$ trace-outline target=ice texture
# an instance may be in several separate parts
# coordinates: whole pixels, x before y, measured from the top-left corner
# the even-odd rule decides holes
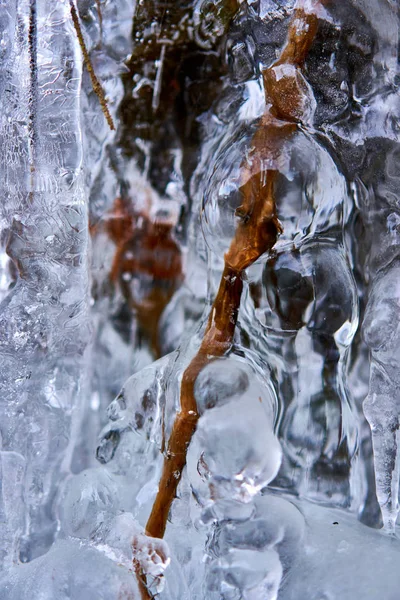
[[[400,403],[399,14],[396,0],[183,0],[0,0],[0,159],[2,199],[0,221],[0,600],[330,600],[398,600],[400,586],[398,524],[400,467]],[[92,75],[102,89],[115,129],[110,130]]]
[[[0,364],[1,372],[2,508],[5,525],[2,557],[8,563],[31,560],[46,551],[52,544],[57,526],[54,502],[60,482],[68,472],[82,414],[81,405],[87,392],[86,358],[91,326],[88,318],[89,290],[87,205],[82,166],[82,142],[80,104],[81,59],[76,37],[70,22],[68,3],[34,2],[6,2],[0,8],[8,25],[4,43],[7,50],[2,55],[2,105],[0,138],[2,162],[2,236],[5,242],[11,276],[1,304]]]

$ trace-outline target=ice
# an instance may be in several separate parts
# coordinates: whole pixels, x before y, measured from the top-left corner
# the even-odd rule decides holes
[[[79,474],[71,477],[66,483],[59,517],[61,525],[66,534],[77,538],[90,539],[107,517],[111,509],[117,505],[119,492],[118,483],[112,474],[103,469],[86,469]]]
[[[196,402],[201,415],[206,411],[217,406],[222,406],[232,400],[235,396],[239,397],[252,392],[249,388],[250,384],[248,369],[238,361],[234,361],[229,359],[222,359],[211,363],[204,369],[201,372],[196,380],[195,387]]]
[[[8,43],[12,46],[4,55],[4,88],[1,124],[2,184],[2,223],[7,242],[6,249],[13,262],[13,281],[2,301],[1,318],[0,361],[2,376],[2,446],[6,469],[7,457],[20,456],[21,462],[13,479],[7,478],[2,486],[5,498],[15,496],[15,514],[12,519],[20,533],[5,552],[12,551],[15,559],[29,560],[45,552],[52,543],[56,528],[56,520],[52,506],[59,482],[68,470],[75,442],[75,434],[81,415],[79,406],[84,397],[85,381],[86,347],[90,337],[90,325],[88,319],[88,259],[87,211],[82,173],[82,152],[79,97],[81,68],[77,43],[69,21],[67,4],[61,2],[55,8],[46,2],[39,2],[35,11],[25,2],[15,4],[11,2],[0,7],[10,17]]]
[[[398,341],[400,333],[398,319],[400,304],[400,269],[393,265],[376,277],[369,299],[363,323],[364,336],[372,355],[372,360],[368,395],[364,403],[364,410],[371,427],[376,473],[376,485],[377,495],[381,508],[384,525],[390,532],[394,532],[399,508],[398,504],[399,486],[399,402],[399,377],[398,372],[399,348]]]
[[[19,540],[24,530],[24,502],[23,489],[26,461],[24,457],[16,452],[8,451],[2,451],[0,454],[0,480],[1,484],[0,499],[0,516],[1,514],[0,527],[2,543],[1,563],[8,567],[14,563],[18,562],[19,556]]]
[[[165,541],[155,538],[151,538],[142,534],[137,534],[133,540],[133,548],[135,560],[144,574],[148,579],[148,586],[152,593],[158,594],[164,590],[164,573],[171,561],[169,554],[168,546]]]
[[[0,163],[2,199],[0,219],[0,600],[296,600],[397,600],[400,581],[398,570],[400,329],[399,204],[399,16],[395,1],[257,0],[140,0],[0,0]]]
[[[27,600],[31,598],[35,600],[52,600],[56,598],[62,600],[73,598],[80,600],[93,600],[113,598],[119,598],[129,600],[140,600],[140,594],[136,581],[129,569],[110,558],[104,553],[80,541],[70,540],[60,540],[55,543],[49,553],[27,564],[12,569],[6,582],[0,581],[3,600]]]
[[[203,388],[202,397],[212,396],[216,406],[208,408],[200,419],[188,457],[188,469],[194,474],[203,474],[202,479],[206,480],[213,500],[228,498],[250,501],[254,495],[274,478],[280,467],[281,452],[279,443],[273,432],[274,410],[274,396],[268,393],[268,388],[261,386],[251,371],[247,375],[255,380],[246,388],[235,393],[235,388],[225,385],[225,392],[221,393],[222,383],[217,378],[216,368],[212,389]],[[234,359],[228,359],[225,369],[225,377],[231,369],[235,370]],[[196,489],[196,480],[191,480],[192,486]],[[192,467],[192,461],[198,463]],[[219,394],[215,394],[216,386]],[[202,378],[205,385],[207,380]]]
[[[303,597],[332,599],[336,598],[351,599],[360,595],[366,599],[375,598],[381,595],[389,600],[396,599],[398,592],[398,576],[394,565],[397,561],[399,548],[396,540],[391,539],[379,532],[358,523],[345,511],[320,507],[313,504],[302,503],[297,506],[303,514],[307,524],[306,535],[303,545],[304,550],[294,564],[293,568],[281,590],[280,595],[284,600],[288,600]],[[331,565],[326,569],[327,564]]]
[[[305,134],[291,136],[278,160],[271,166],[280,170],[279,185],[280,198],[276,209],[284,230],[274,247],[274,256],[265,259],[265,265],[252,272],[251,282],[253,289],[241,318],[253,333],[252,341],[267,363],[275,362],[279,382],[284,382],[289,369],[291,382],[280,395],[287,407],[282,426],[287,450],[293,461],[301,467],[298,484],[303,493],[312,497],[315,479],[308,476],[312,469],[319,470],[318,493],[322,493],[324,472],[329,480],[329,464],[337,464],[338,471],[347,472],[347,481],[327,481],[325,494],[347,504],[354,490],[349,491],[349,463],[356,453],[359,424],[357,412],[344,384],[349,356],[348,351],[358,326],[357,291],[341,229],[350,210],[351,202],[346,189],[346,181],[325,148]],[[210,167],[202,211],[205,237],[213,253],[221,255],[227,248],[238,222],[237,209],[241,201],[241,163],[251,136],[246,128],[238,133],[236,128],[233,136],[227,132],[217,152],[217,166]],[[338,438],[344,444],[337,457]],[[262,337],[257,333],[261,327],[265,333]],[[251,154],[247,160],[250,165],[254,159]],[[257,163],[257,173],[263,163]],[[257,295],[257,307],[252,303]],[[290,397],[297,398],[292,404]],[[331,315],[326,321],[326,312]]]
[[[264,543],[257,540],[251,527],[256,527],[260,533],[259,523],[251,518],[257,515],[257,493],[275,477],[280,467],[281,448],[273,433],[274,413],[276,405],[273,393],[261,379],[250,365],[234,356],[211,363],[201,373],[196,383],[196,398],[201,412],[206,408],[200,419],[188,453],[188,477],[197,499],[203,507],[200,521],[213,527],[213,534],[207,545],[208,558],[206,578],[208,590],[218,592],[222,598],[276,598],[282,575],[282,565],[274,546],[276,540],[270,540],[268,530]],[[246,543],[246,535],[252,540]]]
[[[283,577],[287,575],[295,562],[298,551],[305,538],[305,525],[303,517],[294,505],[283,499],[272,496],[259,496],[255,499],[251,517],[246,519],[236,517],[231,513],[219,522],[216,528],[209,548],[210,554],[210,566],[208,579],[210,589],[218,589],[224,598],[238,597],[238,589],[242,596],[251,600],[266,598],[276,598]]]

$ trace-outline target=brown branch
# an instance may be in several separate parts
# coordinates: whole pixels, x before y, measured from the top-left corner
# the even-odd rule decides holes
[[[278,61],[263,72],[267,103],[272,104],[272,109],[263,116],[251,144],[251,159],[242,165],[242,205],[235,211],[240,220],[230,247],[225,256],[225,265],[217,295],[213,303],[202,343],[199,350],[183,374],[180,397],[181,408],[173,424],[158,491],[146,527],[146,534],[155,537],[163,538],[170,509],[186,463],[187,450],[199,419],[194,391],[195,382],[201,370],[216,357],[224,355],[232,346],[240,304],[244,271],[260,257],[274,246],[281,229],[277,216],[274,189],[278,171],[262,169],[266,158],[270,161],[279,157],[283,146],[297,130],[307,100],[300,71],[317,30],[317,16],[297,9],[290,27],[286,44]],[[274,69],[280,65],[294,66],[286,70],[278,83]],[[142,599],[150,598],[142,593]]]
[[[100,36],[100,40],[102,40],[103,34],[103,20],[102,13],[101,4],[100,0],[96,0],[96,5],[99,21]]]
[[[275,213],[275,205],[273,189],[276,174],[275,170],[255,175],[242,186],[243,202],[239,212],[242,219],[229,249],[225,256],[225,265],[217,295],[213,303],[202,343],[198,352],[184,372],[181,385],[181,409],[175,420],[170,437],[159,488],[146,528],[146,533],[153,537],[163,537],[170,508],[186,462],[187,449],[199,418],[194,392],[194,386],[198,375],[203,368],[216,357],[223,356],[230,348],[232,344],[239,310],[243,283],[242,279],[243,271],[275,244],[280,228]]]
[[[243,286],[242,273],[260,256],[275,244],[280,227],[275,215],[275,205],[273,197],[273,188],[276,171],[267,171],[265,185],[260,185],[255,204],[250,196],[254,191],[255,181],[249,186],[245,184],[242,189],[244,200],[242,206],[244,210],[250,209],[250,203],[253,204],[251,217],[242,219],[229,250],[225,256],[225,265],[217,295],[213,303],[202,343],[198,352],[183,374],[180,399],[181,409],[176,417],[171,433],[158,491],[146,527],[146,535],[160,538],[164,536],[168,516],[186,461],[187,450],[199,419],[194,392],[195,382],[201,370],[215,358],[224,355],[232,346]],[[150,599],[149,592],[143,589],[143,575],[139,570],[137,574],[141,584],[142,600]]]
[[[301,7],[295,11],[294,16],[290,25],[288,33],[287,41],[276,64],[292,64],[302,68],[317,31],[318,25],[318,19],[316,13],[306,13]]]
[[[28,103],[29,107],[29,119],[28,123],[29,141],[30,154],[29,158],[30,174],[30,191],[29,196],[32,201],[35,189],[34,180],[36,165],[37,127],[38,86],[37,46],[37,11],[36,0],[30,0],[29,28],[28,33],[28,45],[30,72],[29,99]]]
[[[138,585],[138,589],[142,600],[153,600],[154,598],[153,594],[151,594],[147,587],[146,582],[146,578],[143,572],[139,561],[134,557],[133,562],[134,569],[136,576]]]
[[[146,527],[146,533],[153,537],[163,537],[170,508],[186,462],[187,449],[199,418],[194,392],[194,386],[198,375],[203,368],[214,357],[222,356],[231,345],[236,323],[243,283],[239,272],[226,265],[223,274],[217,296],[212,307],[203,341],[198,352],[184,372],[181,384],[181,410],[177,415],[171,433],[158,492],[149,518]]]
[[[104,91],[102,86],[95,73],[87,48],[84,39],[77,11],[74,4],[73,0],[70,0],[70,10],[73,23],[78,40],[83,56],[85,65],[91,80],[93,90],[98,98],[104,115],[111,130],[115,130],[114,122],[110,113],[108,107]]]
[[[316,34],[318,26],[318,19],[315,13],[307,13],[302,9],[296,9],[288,34],[287,41],[277,61],[263,71],[263,76],[266,100],[272,104],[271,112],[280,119],[297,123],[301,122],[305,115],[309,98],[309,89],[306,81],[301,72],[303,66],[310,47]]]

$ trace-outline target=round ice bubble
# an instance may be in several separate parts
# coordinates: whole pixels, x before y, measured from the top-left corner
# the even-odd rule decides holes
[[[260,120],[250,125],[231,127],[221,141],[211,166],[205,175],[201,217],[203,231],[208,247],[220,257],[228,250],[239,223],[251,218],[251,206],[243,215],[244,187],[251,180],[257,181],[252,202],[256,201],[259,191],[267,188],[268,178],[274,177],[273,186],[277,214],[283,230],[276,244],[276,248],[291,246],[293,242],[297,245],[316,234],[326,232],[340,223],[343,200],[346,196],[345,181],[326,149],[305,132],[294,128],[283,134],[283,127],[264,125],[264,133],[254,138]]]
[[[281,461],[281,448],[273,430],[276,406],[273,391],[266,381],[261,378],[250,365],[235,356],[227,359],[221,359],[207,366],[199,376],[195,389],[196,397],[202,414],[188,452],[188,471],[190,482],[197,495],[204,502],[228,499],[247,502],[275,477],[279,469]]]
[[[281,563],[285,572],[289,570],[295,560],[305,536],[305,523],[304,518],[298,508],[289,501],[274,495],[268,494],[263,496],[259,495],[254,499],[252,512],[248,519],[242,519],[232,518],[227,512],[224,516],[226,520],[222,520],[218,533],[218,549],[222,554],[229,553],[231,548],[246,549],[257,551],[262,551],[269,548],[274,548],[278,550]]]
[[[247,366],[229,358],[219,358],[209,364],[201,371],[196,380],[194,388],[196,402],[199,413],[202,414],[208,409],[223,405],[235,398],[239,397],[247,391],[250,385],[249,370]]]
[[[250,600],[276,599],[283,576],[287,574],[295,562],[305,538],[305,521],[299,510],[290,502],[280,497],[270,495],[262,496],[258,495],[251,504],[253,510],[246,520],[239,513],[235,514],[230,510],[225,510],[225,514],[220,515],[208,544],[208,573],[207,577],[209,589],[220,591],[223,598],[238,598]]]
[[[351,343],[358,323],[357,288],[347,260],[344,248],[336,241],[328,241],[317,238],[310,243],[305,244],[299,249],[294,249],[280,253],[267,263],[263,275],[263,287],[266,291],[264,305],[261,301],[256,313],[262,324],[279,330],[296,331],[305,326],[315,336],[333,337],[338,345],[346,347]]]
[[[276,600],[282,576],[282,567],[277,550],[269,549],[261,551],[254,551],[246,549],[231,549],[228,553],[211,563],[207,582],[210,589],[220,591],[222,599],[239,598],[245,600]]]
[[[60,504],[60,518],[63,531],[69,535],[80,538],[90,538],[108,515],[116,511],[119,505],[118,496],[118,485],[112,475],[104,468],[96,468],[83,471],[79,474],[71,477],[66,483],[63,500]]]

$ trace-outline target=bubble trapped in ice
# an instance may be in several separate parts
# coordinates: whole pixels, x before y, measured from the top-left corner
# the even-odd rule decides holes
[[[202,223],[206,241],[213,252],[220,256],[228,249],[239,221],[249,217],[240,213],[243,200],[243,187],[253,176],[267,176],[267,171],[277,171],[279,175],[276,185],[277,203],[277,215],[282,225],[283,231],[276,245],[276,250],[293,245],[297,247],[317,234],[322,235],[340,224],[346,192],[346,184],[332,159],[324,148],[307,135],[301,132],[293,133],[278,152],[271,143],[272,150],[265,145],[261,148],[252,146],[252,138],[260,122],[256,121],[250,125],[244,125],[239,122],[231,125],[214,152],[215,161],[204,174],[205,188],[202,209]]]

